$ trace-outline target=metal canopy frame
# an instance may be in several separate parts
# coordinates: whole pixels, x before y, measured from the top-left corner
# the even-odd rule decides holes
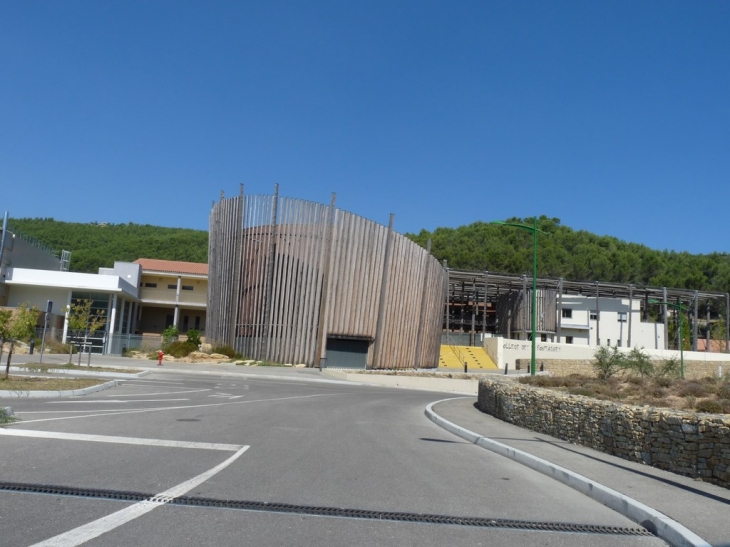
[[[693,349],[697,349],[699,309],[699,302],[717,301],[717,309],[723,309],[719,302],[724,300],[724,315],[726,321],[725,344],[726,352],[730,350],[730,296],[726,293],[677,288],[645,286],[647,285],[594,281],[573,281],[560,278],[543,278],[537,277],[536,282],[537,290],[553,290],[557,292],[559,300],[562,295],[581,295],[594,298],[625,298],[633,300],[644,300],[644,314],[651,300],[658,300],[662,302],[677,302],[681,300],[687,307],[694,319],[692,335]],[[446,307],[445,324],[449,316],[449,305],[466,305],[473,308],[473,315],[482,304],[486,311],[487,303],[499,296],[512,291],[525,291],[531,284],[533,276],[525,274],[519,275],[498,273],[486,271],[473,271],[448,268],[447,263],[443,263],[448,275],[448,293]],[[481,329],[477,328],[477,323],[472,317],[471,332],[486,332],[486,314],[483,314]],[[666,328],[668,314],[667,305],[658,304],[663,307],[662,314]],[[707,310],[709,318],[709,304]]]

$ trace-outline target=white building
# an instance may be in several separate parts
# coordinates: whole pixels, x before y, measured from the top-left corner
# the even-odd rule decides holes
[[[665,335],[663,323],[641,322],[641,300],[630,300],[626,298],[591,297],[578,295],[562,295],[561,304],[558,308],[557,328],[554,342],[561,343],[598,346],[603,345],[625,347],[643,347],[649,349],[663,349],[665,345]]]

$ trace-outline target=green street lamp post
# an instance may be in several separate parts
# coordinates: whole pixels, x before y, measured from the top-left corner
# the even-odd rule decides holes
[[[536,371],[536,304],[537,300],[536,295],[537,256],[538,242],[537,236],[538,232],[545,234],[546,232],[538,229],[537,220],[537,215],[533,219],[533,225],[531,226],[524,224],[501,221],[491,221],[490,224],[495,224],[513,227],[525,230],[533,233],[533,271],[532,278],[533,284],[532,288],[531,309],[531,359],[530,374],[535,377]]]
[[[683,354],[683,334],[682,329],[683,325],[682,320],[682,313],[688,309],[682,306],[682,300],[678,298],[678,303],[674,303],[665,301],[649,300],[650,303],[661,304],[678,310],[679,320],[679,340],[681,371],[681,378],[684,379],[685,377],[685,370]]]

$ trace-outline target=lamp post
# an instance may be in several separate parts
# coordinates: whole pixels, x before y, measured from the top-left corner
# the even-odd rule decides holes
[[[681,297],[676,304],[671,302],[654,300],[649,300],[650,303],[661,304],[678,310],[679,320],[679,346],[680,350],[681,374],[681,378],[684,379],[685,377],[685,371],[683,355],[683,351],[682,314],[687,309],[683,307]]]
[[[538,229],[537,220],[537,215],[533,219],[533,225],[531,226],[524,224],[501,221],[491,221],[490,224],[503,225],[525,230],[533,233],[533,273],[532,278],[533,284],[532,288],[531,311],[531,361],[530,372],[531,376],[535,376],[536,370],[536,286],[537,264],[537,255],[538,241],[537,236],[538,232],[545,234],[546,232]]]

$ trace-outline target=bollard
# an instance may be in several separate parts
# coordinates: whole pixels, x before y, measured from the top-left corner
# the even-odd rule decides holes
[[[33,338],[31,338],[29,346],[29,353],[31,356],[34,352],[35,343],[35,339]]]
[[[508,362],[505,362],[505,367],[504,374],[507,375],[508,373],[508,369],[509,365]]]
[[[541,372],[545,371],[544,370],[544,362],[541,362],[540,369]]]
[[[467,373],[468,371],[467,363],[465,360],[464,365],[464,373]]]

